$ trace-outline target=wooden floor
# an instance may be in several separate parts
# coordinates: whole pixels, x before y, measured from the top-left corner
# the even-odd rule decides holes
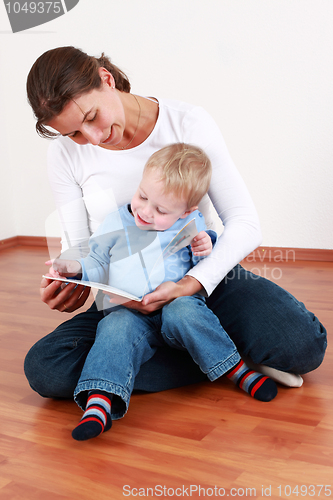
[[[23,372],[23,359],[30,346],[64,319],[64,315],[51,310],[40,301],[38,288],[46,257],[46,248],[16,247],[0,252],[1,307],[0,346],[0,500],[32,499],[36,500],[85,499],[108,500],[138,497],[179,498],[217,498],[221,497],[271,499],[333,498],[333,348],[330,342],[325,360],[320,368],[304,377],[304,386],[299,389],[290,389],[280,386],[278,395],[272,403],[258,403],[224,379],[155,394],[133,396],[129,413],[124,419],[115,422],[111,431],[92,441],[80,443],[71,439],[71,431],[79,420],[82,412],[73,401],[56,401],[43,399],[31,390]],[[333,263],[299,262],[246,263],[246,267],[254,269],[285,287],[307,305],[327,327],[330,341],[333,334]]]

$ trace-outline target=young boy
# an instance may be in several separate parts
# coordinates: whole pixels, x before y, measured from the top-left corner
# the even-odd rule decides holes
[[[216,233],[206,231],[204,220],[198,209],[198,204],[208,190],[211,178],[211,164],[206,155],[198,148],[184,144],[174,144],[154,153],[145,166],[141,183],[131,202],[108,216],[95,234],[90,238],[90,253],[86,258],[76,261],[57,259],[50,270],[53,277],[78,275],[89,281],[105,282],[139,296],[151,291],[164,281],[179,281],[198,260],[212,251],[212,240],[216,240]],[[84,411],[81,421],[71,434],[75,440],[84,440],[95,437],[111,428],[112,420],[123,417],[128,408],[135,378],[142,364],[152,357],[157,347],[165,343],[174,348],[187,350],[211,382],[225,374],[237,385],[258,400],[269,401],[277,395],[276,384],[269,378],[250,370],[241,359],[235,346],[212,311],[206,306],[204,297],[200,294],[176,298],[160,310],[147,315],[121,305],[110,308],[109,302],[107,314],[98,325],[95,342],[88,355],[74,394],[74,399]],[[194,217],[199,232],[191,244],[162,261],[161,254],[171,239]]]

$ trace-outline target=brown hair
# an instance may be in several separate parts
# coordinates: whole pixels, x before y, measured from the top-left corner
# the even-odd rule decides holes
[[[102,83],[98,70],[103,67],[112,74],[117,89],[124,92],[130,92],[131,87],[127,76],[116,66],[112,64],[109,58],[102,53],[101,57],[95,58],[72,46],[67,46],[50,50],[41,55],[32,66],[27,79],[27,97],[37,120],[36,127],[37,133],[43,137],[51,138],[57,135],[49,130],[44,126],[51,119],[60,114],[68,103],[75,98],[94,89],[99,89]]]
[[[178,197],[185,200],[188,208],[198,205],[202,198],[208,191],[211,179],[212,171],[211,163],[208,157],[201,148],[187,144],[181,143],[176,143],[165,147],[154,153],[148,160],[144,168],[144,172],[156,170],[161,175],[160,179],[164,184],[164,194],[173,193]]]

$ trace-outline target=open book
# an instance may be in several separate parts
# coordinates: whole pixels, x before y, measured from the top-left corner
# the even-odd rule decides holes
[[[161,258],[165,259],[177,252],[189,244],[198,233],[195,221],[195,219],[191,219],[177,234],[166,247],[162,253]],[[58,277],[56,278],[49,276],[43,275],[44,278],[60,281],[67,283],[73,283],[86,286],[107,292],[107,293],[118,297],[122,297],[128,300],[132,300],[140,302],[143,299],[124,291],[106,284],[68,278],[62,278]]]

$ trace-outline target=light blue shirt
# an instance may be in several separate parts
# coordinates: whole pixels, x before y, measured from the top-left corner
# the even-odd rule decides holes
[[[125,205],[115,212],[110,213],[89,240],[90,252],[88,256],[80,260],[82,267],[82,280],[104,283],[125,291],[140,298],[146,294],[153,291],[157,286],[166,281],[178,281],[201,259],[192,255],[190,246],[185,247],[164,260],[162,256],[164,250],[170,242],[189,221],[194,218],[198,232],[206,229],[204,218],[198,210],[193,212],[183,219],[179,219],[172,227],[164,231],[155,231],[143,230],[136,226],[134,217],[129,210],[129,206]],[[214,244],[216,240],[216,232],[207,230]]]

